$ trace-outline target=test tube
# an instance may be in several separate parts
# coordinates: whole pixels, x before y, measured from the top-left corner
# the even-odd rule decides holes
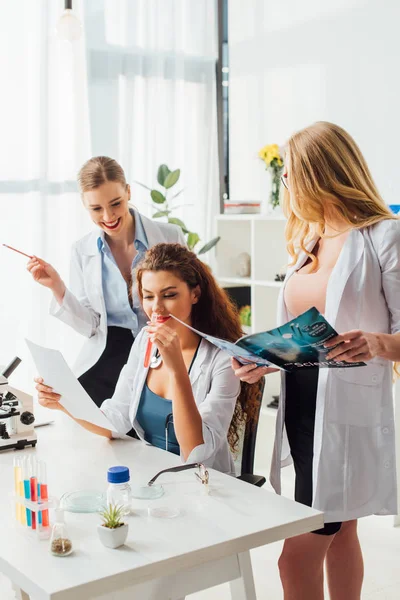
[[[24,494],[25,498],[30,500],[31,496],[30,479],[30,473],[31,467],[28,459],[24,456],[23,469],[23,474]],[[28,527],[32,527],[32,513],[30,509],[26,508],[26,522]]]
[[[16,499],[15,507],[16,509],[16,519],[20,522],[22,522],[22,512],[23,508],[21,504],[17,499],[20,494],[22,477],[21,458],[14,458],[13,464],[14,468],[14,480]]]
[[[37,475],[37,462],[35,458],[32,458],[31,461],[30,485],[30,493],[32,502],[38,502],[38,498]],[[32,510],[32,529],[36,529],[37,525],[37,512]]]
[[[152,347],[153,345],[150,339],[148,339],[147,342],[145,353],[144,362],[144,368],[149,368],[152,352]],[[156,313],[152,313],[151,320],[152,323],[163,323],[167,321],[170,317],[170,315],[166,316],[159,315]]]
[[[39,495],[41,502],[47,502],[48,500],[47,472],[46,465],[42,460],[39,465],[39,482],[40,480]],[[43,527],[49,527],[49,512],[47,508],[39,513],[41,516],[41,523]]]

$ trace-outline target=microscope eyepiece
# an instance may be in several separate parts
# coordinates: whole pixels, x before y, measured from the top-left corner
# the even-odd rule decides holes
[[[19,357],[15,357],[11,362],[5,369],[1,374],[1,375],[7,379],[19,365],[21,363],[21,359]]]

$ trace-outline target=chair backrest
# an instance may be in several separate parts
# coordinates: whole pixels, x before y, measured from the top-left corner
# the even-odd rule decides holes
[[[256,412],[253,420],[246,422],[241,457],[241,475],[248,474],[253,474],[254,470],[254,464],[256,441],[261,407],[265,384],[265,377],[263,377],[260,383],[260,388],[259,390],[257,411]]]

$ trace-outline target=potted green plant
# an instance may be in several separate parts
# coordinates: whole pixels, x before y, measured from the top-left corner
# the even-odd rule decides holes
[[[139,182],[135,182],[149,190],[155,212],[152,216],[154,219],[165,218],[168,222],[179,226],[185,236],[187,245],[190,250],[195,251],[198,255],[205,254],[215,246],[221,238],[219,237],[214,238],[202,246],[197,251],[196,247],[201,240],[197,233],[189,231],[184,222],[180,219],[170,215],[178,206],[171,204],[183,191],[183,189],[170,195],[170,191],[177,183],[180,177],[181,169],[170,170],[167,165],[163,164],[158,168],[157,177],[157,182],[163,188],[162,192],[156,189],[153,189]]]
[[[123,507],[115,504],[110,504],[100,514],[102,518],[102,523],[97,526],[98,535],[103,545],[109,548],[116,548],[124,544],[126,540],[128,532],[128,524],[123,522],[122,515]]]
[[[243,331],[246,335],[251,333],[251,308],[249,305],[245,305],[240,308],[239,313],[240,320],[242,327]]]

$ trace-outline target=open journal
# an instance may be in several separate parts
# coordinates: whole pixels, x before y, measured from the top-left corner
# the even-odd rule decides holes
[[[327,360],[326,356],[331,349],[324,348],[324,343],[338,334],[317,309],[313,307],[296,318],[277,328],[264,332],[249,335],[241,338],[235,343],[220,339],[197,330],[172,316],[172,317],[236,359],[242,364],[253,363],[264,366],[274,366],[289,371],[306,368],[344,368],[365,366],[365,362],[350,363]]]

